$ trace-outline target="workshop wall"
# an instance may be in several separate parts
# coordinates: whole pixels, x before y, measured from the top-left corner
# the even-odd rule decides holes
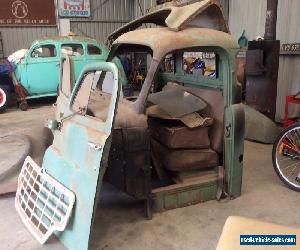
[[[2,39],[3,45],[3,52],[5,57],[9,56],[10,54],[19,49],[24,49],[29,48],[32,42],[37,39],[42,37],[49,36],[57,35],[58,31],[56,27],[1,27],[0,29],[1,35],[0,39]]]
[[[107,36],[116,29],[121,26],[130,21],[134,18],[133,12],[134,8],[134,0],[90,0],[91,12],[91,16],[87,18],[70,18],[70,27],[72,31],[78,34],[95,38],[101,42],[105,42]],[[58,35],[59,33],[58,27],[0,27],[0,29],[4,50],[4,56],[8,56],[16,50],[30,47],[31,43],[35,40],[42,37],[49,36]]]
[[[95,38],[104,43],[108,35],[118,28],[134,19],[133,13],[134,5],[133,0],[90,0],[91,8],[91,18],[85,19],[83,18],[71,19],[71,30],[79,35],[89,36]]]
[[[246,30],[246,36],[249,40],[253,40],[258,36],[264,36],[266,9],[267,0],[229,0],[229,26],[232,33],[237,39],[240,37],[244,29]],[[280,56],[278,77],[277,100],[277,111],[276,118],[279,122],[283,120],[284,114],[285,99],[286,95],[295,94],[300,90],[300,73],[299,69],[300,61],[300,54],[286,55],[281,54]],[[282,43],[300,43],[300,31],[299,27],[300,19],[299,13],[300,5],[300,0],[286,0],[282,1],[278,1],[277,38]]]
[[[135,18],[140,16],[144,13],[146,13],[148,9],[156,5],[156,0],[134,0],[134,16]],[[228,2],[229,4],[228,0],[220,0],[222,7],[223,5],[224,12],[226,16],[227,17],[228,17],[228,13],[229,7]]]

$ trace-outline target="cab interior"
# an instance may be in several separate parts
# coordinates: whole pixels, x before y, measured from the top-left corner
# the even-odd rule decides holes
[[[224,106],[223,90],[224,72],[223,60],[218,53],[218,49],[211,47],[199,47],[197,48],[188,48],[166,54],[157,67],[147,99],[145,112],[141,114],[134,111],[134,105],[143,86],[139,89],[135,86],[129,97],[124,90],[120,97],[112,135],[112,142],[105,179],[111,183],[135,198],[150,201],[149,206],[153,207],[156,194],[183,192],[188,198],[180,204],[176,202],[170,206],[156,209],[162,210],[203,201],[203,193],[209,200],[217,195],[219,185],[223,180],[223,166],[224,132],[223,128]],[[105,120],[110,100],[109,91],[105,90],[105,80],[99,85],[99,77],[97,88],[92,89],[86,114],[97,119]],[[145,46],[127,45],[119,48],[117,55],[120,59],[132,52],[146,54],[145,79],[153,59],[151,49]]]

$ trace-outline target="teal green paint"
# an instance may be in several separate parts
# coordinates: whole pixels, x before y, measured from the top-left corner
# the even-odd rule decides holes
[[[236,81],[229,79],[228,73],[231,70],[235,70],[235,66],[231,59],[235,57],[236,50],[226,50],[223,48],[214,46],[208,47],[198,46],[197,48],[196,46],[185,51],[193,52],[194,51],[211,52],[215,52],[219,57],[217,62],[218,66],[218,78],[211,78],[203,76],[198,75],[186,74],[183,70],[182,59],[183,55],[182,51],[178,51],[174,52],[176,60],[176,73],[161,73],[160,75],[161,83],[164,85],[172,81],[184,83],[186,87],[187,86],[198,87],[211,88],[221,90],[223,90],[229,87],[231,90],[226,90],[226,95],[231,99],[231,95],[235,95],[234,91],[232,91],[232,87],[236,85]],[[226,105],[231,102],[226,101]]]
[[[244,136],[245,123],[244,110],[241,104],[235,104],[234,101],[238,91],[237,84],[235,58],[238,49],[226,49],[218,47],[202,47],[200,46],[187,50],[190,51],[196,50],[201,51],[212,51],[218,54],[219,58],[218,64],[219,72],[219,77],[216,79],[211,79],[207,77],[184,74],[181,63],[177,61],[182,61],[182,56],[176,56],[179,60],[176,61],[176,66],[181,68],[176,68],[176,73],[162,73],[159,77],[163,85],[173,81],[182,83],[186,86],[206,88],[217,89],[223,92],[224,100],[224,126],[230,124],[231,128],[230,136],[224,138],[224,157],[225,179],[226,183],[225,188],[227,193],[233,198],[237,197],[241,195],[241,191],[243,167]],[[183,55],[179,52],[174,53],[178,55]],[[156,206],[160,206],[157,203]]]
[[[225,135],[225,152],[224,156],[225,166],[225,174],[226,192],[231,196],[229,197],[235,198],[241,195],[242,182],[243,166],[244,143],[245,123],[245,117],[243,104],[234,104],[225,109],[225,127],[230,125],[230,130],[229,134]]]
[[[32,58],[30,54],[26,59],[26,64],[25,68],[27,77],[27,81],[21,82],[26,89],[29,95],[40,94],[52,93],[56,90],[59,83],[60,65],[60,56],[45,58]]]
[[[62,132],[58,131],[54,131],[54,143],[47,151],[44,158],[43,166],[47,172],[64,185],[72,190],[76,196],[76,202],[73,215],[70,222],[67,227],[66,231],[58,235],[60,239],[67,248],[72,249],[87,249],[90,235],[93,215],[96,205],[95,200],[101,186],[102,178],[105,170],[104,166],[100,164],[102,159],[103,149],[97,152],[92,150],[88,145],[89,141],[98,142],[101,133],[106,133],[108,137],[111,131],[116,104],[117,96],[117,91],[113,92],[113,102],[108,112],[109,116],[105,123],[76,114],[63,124]],[[220,58],[220,77],[217,79],[211,79],[197,78],[188,75],[184,75],[180,72],[172,78],[188,84],[189,85],[218,89],[223,92],[224,98],[224,125],[230,124],[231,128],[229,135],[225,137],[224,148],[224,164],[225,170],[226,192],[233,198],[239,196],[241,192],[242,170],[243,164],[240,159],[243,154],[243,142],[244,134],[243,111],[238,104],[234,103],[237,87],[234,61],[236,50],[224,49],[214,47]],[[178,206],[183,206],[193,203],[214,199],[217,191],[217,183],[213,182],[193,188],[189,190],[174,190],[168,193],[159,193],[152,196],[154,204],[154,210],[160,211]],[[111,71],[117,76],[118,70],[114,63],[91,63],[84,66],[82,73],[80,73],[67,104],[64,108],[64,119],[72,114],[72,104],[80,86],[81,80],[86,72],[97,70]],[[162,75],[164,82],[171,79],[171,75]]]
[[[193,186],[181,188],[177,188],[176,190],[164,191],[159,192],[152,195],[152,200],[153,204],[151,209],[156,212],[161,212],[165,210],[188,206],[189,205],[207,201],[216,199],[217,189],[217,182],[213,181],[205,184],[200,184]]]
[[[52,92],[54,93],[43,94],[37,95],[27,96],[26,99],[33,99],[40,98],[44,97],[57,96],[57,92]]]
[[[83,55],[79,56],[72,56],[74,64],[74,75],[77,80],[84,66],[91,63],[98,62],[106,60],[109,52],[107,47],[93,39],[76,37],[56,37],[58,38],[34,41],[25,58],[17,65],[16,74],[17,79],[22,85],[28,93],[27,99],[33,98],[37,98],[56,95],[60,79],[60,66],[62,54],[61,51],[61,46],[64,44],[81,44],[83,48]],[[33,50],[42,45],[54,45],[56,49],[56,57],[38,58],[31,57]],[[120,59],[116,58],[113,60],[119,69],[121,81],[122,85],[126,85],[127,81]],[[93,45],[101,49],[101,55],[89,55],[87,49],[87,45]]]
[[[61,131],[54,129],[54,142],[46,151],[43,162],[43,167],[51,176],[75,193],[76,199],[73,213],[65,231],[61,233],[57,233],[58,238],[68,249],[81,250],[88,249],[91,228],[93,215],[97,205],[96,196],[100,189],[105,168],[101,163],[102,157],[107,159],[109,150],[110,143],[109,136],[111,132],[118,96],[119,83],[117,67],[113,63],[97,62],[85,66],[76,83],[65,110],[65,115],[72,114],[72,106],[73,100],[79,89],[84,74],[91,71],[111,71],[114,75],[114,86],[108,116],[105,122],[77,114],[63,121]],[[105,149],[95,150],[89,146],[89,142],[91,142],[103,145]],[[105,134],[108,140],[102,139]]]

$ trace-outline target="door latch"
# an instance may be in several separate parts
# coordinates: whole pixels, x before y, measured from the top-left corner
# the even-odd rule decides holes
[[[97,151],[99,151],[103,149],[103,146],[100,144],[99,144],[92,142],[88,142],[88,145],[93,149]]]

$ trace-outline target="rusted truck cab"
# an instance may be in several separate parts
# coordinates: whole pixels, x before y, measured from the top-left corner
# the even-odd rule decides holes
[[[148,200],[150,208],[158,211],[187,205],[220,197],[222,191],[234,198],[239,196],[241,192],[244,126],[244,112],[242,106],[239,102],[239,91],[235,74],[235,54],[238,48],[232,37],[226,33],[204,28],[186,28],[180,31],[174,31],[164,27],[141,29],[129,32],[119,37],[114,43],[112,49],[112,57],[127,52],[147,52],[152,60],[140,95],[134,103],[128,103],[127,112],[118,112],[116,116],[107,176],[108,180],[134,197]],[[212,72],[190,72],[185,64],[190,55],[194,55],[207,58],[202,60],[211,63]],[[203,110],[184,110],[185,103],[184,96],[190,94],[205,102],[206,106]],[[200,114],[202,119],[212,119],[211,124],[202,124],[198,127],[188,123],[198,123],[199,118],[196,114]],[[92,112],[97,117],[97,108]]]
[[[124,100],[120,103],[112,135],[112,143],[106,177],[108,181],[134,197],[145,200],[148,216],[151,217],[151,211],[162,211],[223,197],[237,198],[241,194],[244,136],[244,111],[240,99],[241,94],[236,75],[235,58],[239,46],[229,33],[221,10],[215,1],[202,1],[202,2],[180,7],[168,6],[153,12],[121,28],[109,37],[113,41],[109,58],[120,56],[130,52],[143,52],[148,54],[149,67],[145,81],[137,100],[131,104]],[[160,27],[135,29],[145,23],[154,23]],[[200,100],[206,104],[202,107],[193,109],[193,105]],[[202,22],[203,16],[212,22]],[[92,112],[97,117],[97,108]],[[194,59],[193,67],[189,62]]]
[[[35,236],[43,243],[55,229],[59,231],[58,236],[65,246],[71,249],[84,249],[88,248],[92,224],[103,179],[136,198],[145,201],[146,214],[150,219],[153,211],[157,212],[224,197],[235,198],[241,195],[244,139],[244,111],[240,99],[240,89],[237,83],[235,61],[238,45],[229,32],[218,1],[206,0],[189,5],[179,6],[167,5],[144,16],[122,27],[109,37],[111,48],[107,61],[91,64],[85,67],[74,85],[71,59],[66,58],[63,63],[59,93],[55,110],[56,118],[48,123],[54,134],[53,144],[46,150],[40,175],[52,185],[60,194],[58,204],[63,203],[69,212],[73,209],[72,213],[63,213],[64,222],[63,226],[54,220],[47,224],[46,233],[42,231]],[[111,62],[113,58],[122,56],[132,52],[142,52],[147,54],[147,75],[137,99],[120,97],[121,86],[117,67]],[[44,194],[38,191],[27,194],[28,181],[26,173],[37,169],[29,158],[23,166],[16,198],[16,207],[21,216],[32,232],[39,232],[39,224],[35,225],[31,215],[26,213],[31,201],[24,203],[24,197],[33,193]],[[155,24],[159,27],[136,29],[145,23]],[[53,189],[45,187],[45,193],[50,196]],[[46,200],[45,206],[54,206]],[[67,214],[71,218],[67,224]],[[32,190],[36,189],[33,183]]]

